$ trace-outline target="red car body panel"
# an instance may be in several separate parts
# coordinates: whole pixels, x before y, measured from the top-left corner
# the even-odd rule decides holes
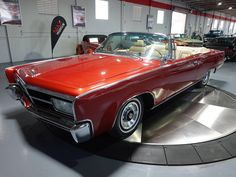
[[[89,119],[93,122],[94,136],[110,130],[114,123],[118,110],[125,101],[135,96],[143,94],[151,98],[151,106],[157,105],[184,89],[196,83],[211,69],[217,68],[224,63],[224,53],[216,50],[212,50],[204,54],[199,54],[185,58],[176,60],[169,60],[164,64],[159,60],[149,60],[102,54],[85,55],[44,61],[32,63],[20,66],[11,67],[6,69],[6,74],[10,83],[14,83],[14,73],[17,73],[27,84],[41,88],[71,96],[75,98],[74,107],[77,122]]]

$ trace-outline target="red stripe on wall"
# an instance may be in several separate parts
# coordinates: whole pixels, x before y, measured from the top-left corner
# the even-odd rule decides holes
[[[148,6],[153,6],[151,7],[159,8],[167,10],[173,10],[175,8],[182,9],[186,11],[187,10],[189,10],[190,13],[197,16],[202,16],[206,17],[211,18],[222,20],[233,22],[236,22],[236,20],[231,19],[229,18],[216,15],[209,14],[205,13],[200,12],[202,11],[193,10],[177,6],[176,6],[169,4],[155,1],[151,0],[120,0],[122,1],[132,3]]]
[[[199,11],[193,10],[191,13],[195,15],[202,16],[206,17],[211,18],[222,20],[233,22],[236,22],[236,20],[221,16],[211,14],[203,13]]]
[[[143,5],[150,6],[150,5],[152,1],[148,0],[120,0],[123,1],[133,3]]]
[[[172,10],[173,8],[173,6],[169,4],[163,3],[161,2],[151,1],[151,6],[154,7],[168,10]]]

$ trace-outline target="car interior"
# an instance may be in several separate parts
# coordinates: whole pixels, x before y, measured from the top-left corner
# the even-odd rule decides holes
[[[133,43],[133,45],[129,48],[129,52],[145,54],[149,53],[148,56],[150,58],[162,58],[163,56],[168,54],[168,44],[160,43],[156,43],[149,45],[145,45],[145,42],[142,40],[137,40],[137,42]],[[187,57],[201,53],[206,53],[210,51],[210,50],[204,47],[195,47],[181,46],[177,46],[175,47],[176,51],[176,59],[186,58]]]

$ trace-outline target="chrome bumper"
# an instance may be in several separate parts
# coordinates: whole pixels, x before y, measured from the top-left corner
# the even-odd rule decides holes
[[[93,132],[92,131],[92,125],[91,121],[87,121],[81,122],[76,123],[65,119],[63,118],[57,119],[59,118],[50,117],[46,115],[42,115],[31,108],[30,109],[26,109],[29,111],[35,115],[36,115],[38,119],[48,124],[52,125],[56,127],[64,130],[71,133],[71,134],[73,138],[76,143],[82,143],[87,141],[91,139],[92,137]]]
[[[86,123],[83,123],[76,125],[70,129],[70,132],[74,140],[78,143],[85,142],[89,140],[90,139],[91,139],[92,134],[91,130],[92,130],[91,126],[89,122],[84,122]]]
[[[7,89],[8,95],[11,95],[9,96],[15,100],[20,100],[22,97],[23,93],[19,86],[16,84],[11,84],[5,89]]]
[[[52,125],[59,128],[64,130],[70,132],[73,138],[77,143],[81,143],[89,140],[90,139],[91,139],[93,132],[93,127],[92,122],[88,120],[86,121],[80,122],[76,122],[73,120],[69,120],[65,118],[61,117],[57,115],[53,116],[48,114],[44,112],[39,112],[33,105],[30,107],[25,109],[37,116],[38,119],[44,122]],[[9,94],[12,98],[16,100],[20,100],[22,102],[21,98],[24,93],[17,84],[11,84],[5,89],[7,89]]]

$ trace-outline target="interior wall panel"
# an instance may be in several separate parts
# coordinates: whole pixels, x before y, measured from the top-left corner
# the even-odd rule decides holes
[[[7,38],[5,28],[5,26],[0,26],[0,63],[5,63],[10,62],[9,50],[8,49]]]
[[[37,12],[36,1],[26,0],[21,0],[21,10],[23,22],[23,26],[7,26],[13,61],[13,62],[25,60],[30,60],[46,58],[51,58],[52,56],[50,38],[51,22],[55,15],[40,14]],[[54,56],[56,57],[75,54],[76,49],[77,37],[76,29],[72,27],[71,12],[71,5],[75,4],[75,0],[68,0],[66,1],[62,0],[58,0],[58,10],[59,14],[65,18],[67,22],[67,26],[64,32],[58,42],[58,46],[57,44],[54,51]]]
[[[118,0],[109,0],[109,10],[108,8],[109,15],[109,19],[107,20],[99,20],[95,19],[95,0],[87,0],[85,4],[86,12],[86,26],[84,30],[85,33],[93,33],[98,34],[96,33],[103,34],[111,34],[109,33],[120,31],[121,9],[120,11],[121,6],[121,2]],[[79,6],[80,2],[80,0],[78,4]]]
[[[153,29],[150,30],[150,32],[158,33],[169,34],[171,29],[170,30],[171,24],[170,26],[171,22],[171,15],[172,11],[168,10],[166,10],[158,8],[153,8],[152,6],[151,11],[151,15],[153,15],[154,19],[154,24]],[[160,10],[164,11],[164,23],[162,24],[157,24],[157,11]]]
[[[127,2],[123,3],[123,31],[128,31],[143,32],[147,32],[146,25],[147,16],[149,13],[149,7],[147,6],[130,3],[125,3]],[[141,8],[141,16],[140,20],[133,19],[133,7],[136,6]]]
[[[194,30],[195,32],[196,19],[197,21],[196,17],[198,17],[192,14],[188,14],[187,16],[186,25],[186,33],[189,35],[191,35]]]

